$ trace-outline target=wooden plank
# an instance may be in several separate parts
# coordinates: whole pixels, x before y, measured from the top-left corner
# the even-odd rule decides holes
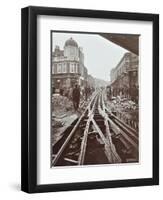
[[[107,137],[110,147],[111,150],[113,155],[112,156],[112,162],[115,163],[121,163],[121,159],[117,152],[116,153],[116,149],[112,141],[111,135],[108,122],[108,117],[105,111],[104,96],[104,91],[101,96],[102,107],[103,109],[102,111],[101,107],[99,107],[99,111],[104,118],[105,121],[104,121],[106,128],[106,133]],[[119,132],[120,134],[120,129]]]
[[[108,159],[109,163],[113,163],[112,155],[112,151],[111,146],[108,142],[107,140],[100,129],[96,123],[94,119],[92,119],[93,124],[99,135],[104,143],[106,147],[106,155]]]
[[[78,161],[70,159],[71,158],[64,158],[64,160],[75,164],[78,164]]]
[[[89,104],[83,113],[80,117],[79,119],[72,130],[67,138],[58,152],[52,162],[52,165],[55,165],[65,149],[68,144],[70,140],[74,134],[81,121],[89,107],[90,107],[90,105],[96,96],[98,94],[95,94],[94,98],[93,96]]]
[[[89,131],[90,124],[92,120],[93,116],[94,108],[95,110],[95,105],[97,100],[97,96],[96,95],[91,111],[89,106],[89,115],[88,113],[89,119],[87,121],[86,127],[84,133],[83,139],[81,145],[81,149],[78,161],[78,165],[83,165],[84,163],[85,156],[87,144],[87,140]]]

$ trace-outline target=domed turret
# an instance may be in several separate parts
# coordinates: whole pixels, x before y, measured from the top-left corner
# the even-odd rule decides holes
[[[71,46],[78,47],[78,45],[76,41],[71,38],[69,39],[65,42],[65,48],[67,46]]]

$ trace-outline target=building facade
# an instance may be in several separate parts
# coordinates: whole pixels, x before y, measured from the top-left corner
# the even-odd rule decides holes
[[[112,95],[114,96],[121,95],[119,96],[123,95],[126,97],[131,99],[137,102],[138,100],[138,90],[139,86],[138,79],[138,69],[139,63],[138,56],[135,54],[128,52],[127,54],[126,52],[116,67],[112,69],[110,74]]]
[[[87,86],[91,88],[94,88],[95,86],[95,80],[93,76],[89,74],[88,73],[87,82]]]
[[[52,53],[52,88],[54,93],[57,90],[61,89],[65,90],[71,88],[76,84],[80,85],[81,88],[86,86],[85,85],[87,80],[87,69],[84,65],[84,54],[82,48],[78,46],[77,42],[71,38],[65,42],[64,48],[62,51],[59,46],[56,46],[53,52]]]

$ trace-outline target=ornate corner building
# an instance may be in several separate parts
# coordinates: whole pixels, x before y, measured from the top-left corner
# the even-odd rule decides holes
[[[70,38],[65,42],[63,51],[61,50],[59,46],[55,46],[55,48],[53,52],[52,53],[52,86],[53,92],[57,89],[68,89],[72,87],[76,84],[80,85],[81,88],[86,86],[87,82],[87,73],[88,75],[87,69],[84,65],[84,54],[82,48],[78,46],[77,42],[72,38]]]

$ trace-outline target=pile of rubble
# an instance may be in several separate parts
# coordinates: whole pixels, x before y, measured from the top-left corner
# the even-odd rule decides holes
[[[62,96],[58,94],[53,94],[52,99],[51,110],[52,108],[52,122],[51,120],[52,126],[52,133],[51,138],[52,144],[54,144],[62,137],[65,130],[81,115],[82,107],[84,110],[84,108],[87,104],[87,102],[83,101],[85,100],[81,98],[80,104],[80,108],[78,111],[74,111],[73,102],[68,98],[64,96]]]
[[[71,100],[64,96],[62,96],[58,94],[54,94],[52,97],[52,103],[51,107],[52,111],[52,122],[51,120],[52,126],[52,133],[51,137],[52,139],[52,143],[54,144],[62,137],[63,133],[66,129],[66,128],[70,126],[74,120],[78,118],[77,114],[75,113],[74,112],[73,104]]]
[[[110,102],[109,100],[108,105],[110,109],[110,111],[116,113],[117,117],[121,119],[123,121],[128,121],[128,120],[135,123],[136,124],[138,124],[139,119],[137,118],[139,118],[138,105],[134,102],[130,100],[129,100],[126,98],[121,98],[118,96],[119,97],[114,97]]]
[[[52,96],[52,116],[54,117],[61,118],[67,115],[68,112],[69,114],[73,111],[73,106],[72,101],[70,101],[67,97],[56,94]]]
[[[125,98],[120,98],[119,96],[117,97],[116,97],[111,101],[110,106],[115,109],[119,111],[129,112],[134,111],[138,111],[138,105],[134,102]]]

